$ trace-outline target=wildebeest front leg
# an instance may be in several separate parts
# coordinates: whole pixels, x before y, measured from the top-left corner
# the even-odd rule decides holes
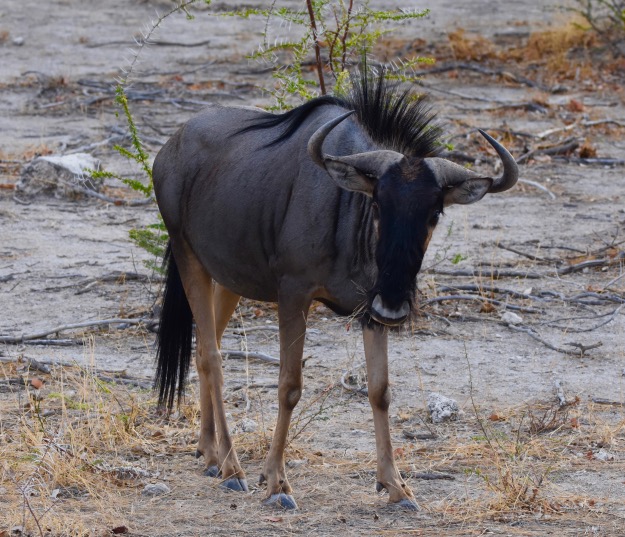
[[[267,497],[263,503],[270,505],[277,505],[287,509],[297,509],[297,504],[291,495],[292,490],[287,480],[285,467],[284,452],[292,413],[301,396],[303,383],[302,374],[302,359],[306,328],[306,322],[310,300],[288,296],[279,300],[280,358],[279,389],[278,387],[279,403],[278,418],[270,450],[267,457],[260,482],[267,481]]]
[[[198,451],[204,455],[207,466],[206,475],[217,475],[223,478],[222,487],[233,490],[248,491],[245,475],[238,460],[229,432],[223,400],[223,378],[222,363],[217,332],[216,306],[222,311],[222,305],[215,305],[215,285],[211,277],[183,240],[172,239],[172,246],[183,284],[195,321],[198,342],[196,360],[200,384],[201,433]]]
[[[368,396],[373,412],[377,457],[377,480],[376,489],[380,491],[385,488],[389,493],[389,502],[399,504],[404,507],[413,510],[418,508],[411,490],[403,480],[395,464],[391,442],[388,412],[391,400],[391,394],[388,377],[388,367],[387,344],[388,338],[387,329],[380,326],[370,326],[364,325],[363,331],[364,346],[368,378]]]

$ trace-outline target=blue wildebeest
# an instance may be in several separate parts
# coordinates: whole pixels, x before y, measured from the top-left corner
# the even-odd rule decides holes
[[[241,296],[278,304],[280,342],[279,405],[276,429],[261,476],[267,483],[267,504],[296,508],[285,470],[284,452],[291,415],[302,394],[302,358],[307,316],[312,301],[317,299],[342,316],[357,313],[362,319],[369,397],[373,412],[377,457],[377,489],[388,489],[389,500],[410,509],[417,507],[413,494],[400,475],[393,458],[388,417],[390,398],[387,361],[387,326],[399,325],[409,316],[415,296],[416,279],[430,238],[445,205],[474,203],[488,193],[504,192],[517,182],[517,165],[506,149],[482,131],[504,164],[501,178],[488,178],[436,156],[440,131],[424,101],[376,76],[355,77],[348,97],[320,97],[279,116],[251,108],[211,107],[187,122],[162,148],[154,163],[155,194],[170,237],[167,259],[168,269],[160,327],[156,380],[160,402],[171,407],[183,390],[190,363],[193,319],[196,325],[201,417],[198,456],[204,455],[207,475],[221,478],[223,488],[247,492],[247,483],[229,433],[223,399],[221,337]]]

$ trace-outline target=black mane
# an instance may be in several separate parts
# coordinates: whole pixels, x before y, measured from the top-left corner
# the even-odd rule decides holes
[[[267,113],[235,134],[276,127],[281,129],[281,134],[268,143],[266,147],[276,145],[290,138],[309,115],[320,106],[334,105],[355,111],[357,119],[371,138],[386,149],[397,151],[409,157],[431,157],[440,150],[438,141],[441,135],[441,128],[434,122],[435,116],[428,104],[426,96],[416,94],[410,89],[401,89],[398,84],[387,80],[383,73],[376,76],[361,71],[360,75],[352,75],[350,92],[346,97],[324,96],[313,99],[283,114],[277,115]]]

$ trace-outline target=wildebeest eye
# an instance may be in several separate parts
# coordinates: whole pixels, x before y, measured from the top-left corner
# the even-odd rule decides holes
[[[438,210],[436,211],[435,211],[431,218],[429,223],[431,227],[432,226],[436,226],[438,222],[441,215],[442,215],[442,211]]]

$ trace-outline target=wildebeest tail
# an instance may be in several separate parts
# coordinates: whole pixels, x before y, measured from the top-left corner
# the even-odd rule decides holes
[[[171,410],[177,391],[179,404],[182,397],[189,369],[192,349],[192,338],[193,318],[191,309],[184,291],[181,278],[169,242],[163,263],[167,271],[158,336],[158,346],[156,359],[157,367],[155,382],[155,387],[158,391],[159,406],[164,404]]]

